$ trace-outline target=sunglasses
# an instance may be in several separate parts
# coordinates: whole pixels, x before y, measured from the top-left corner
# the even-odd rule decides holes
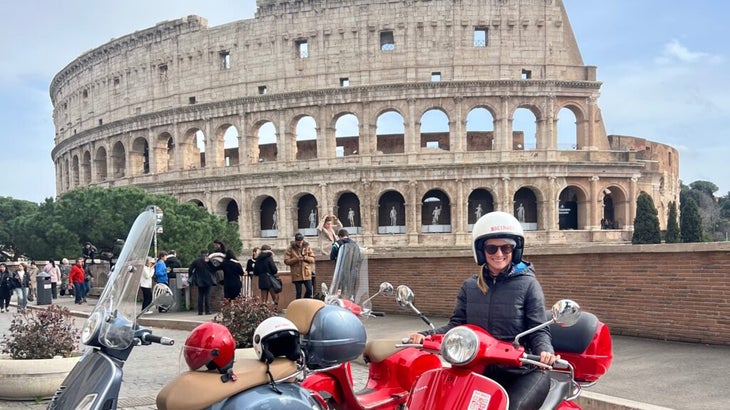
[[[496,254],[497,250],[501,250],[502,254],[507,255],[507,254],[511,254],[513,252],[514,246],[510,244],[497,245],[493,245],[489,244],[484,246],[484,250],[485,250],[487,254],[491,255]]]

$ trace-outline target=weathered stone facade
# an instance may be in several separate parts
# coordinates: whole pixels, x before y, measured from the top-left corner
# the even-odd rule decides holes
[[[238,222],[245,247],[267,243],[282,249],[298,230],[314,236],[312,222],[335,212],[365,245],[383,248],[467,246],[471,227],[478,215],[494,209],[517,213],[521,205],[530,243],[611,242],[630,240],[637,194],[645,192],[652,196],[664,225],[669,201],[678,200],[678,152],[671,147],[636,137],[607,136],[598,103],[600,86],[595,67],[584,64],[561,0],[471,0],[455,1],[317,0],[289,2],[258,0],[257,17],[210,28],[204,18],[189,16],[121,37],[81,55],[56,75],[50,87],[56,130],[54,157],[58,195],[77,187],[133,185],[193,202]],[[569,146],[558,132],[558,119],[564,109],[576,120]],[[534,136],[512,126],[518,109],[535,117]]]

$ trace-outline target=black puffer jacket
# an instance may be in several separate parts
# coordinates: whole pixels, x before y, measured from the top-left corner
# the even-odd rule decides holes
[[[273,252],[269,250],[262,250],[257,257],[253,269],[253,274],[258,276],[258,286],[260,290],[267,290],[271,288],[271,284],[269,278],[265,273],[268,273],[273,276],[279,273],[273,258]]]
[[[465,324],[477,325],[485,329],[493,336],[501,340],[512,341],[517,334],[545,322],[545,301],[541,286],[535,277],[532,265],[522,262],[513,266],[508,273],[503,273],[493,279],[485,269],[482,273],[488,286],[488,292],[484,295],[477,285],[477,275],[472,276],[463,283],[458,295],[456,306],[448,324],[433,331],[424,333],[442,334],[454,327]],[[554,353],[549,328],[546,327],[520,339],[528,352],[539,355],[543,351]]]

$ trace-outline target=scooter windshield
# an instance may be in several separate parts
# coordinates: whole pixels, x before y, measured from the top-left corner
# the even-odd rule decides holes
[[[369,299],[368,266],[366,250],[354,242],[349,242],[341,245],[338,254],[336,262],[331,286],[325,303],[332,303],[337,299],[343,299],[359,305],[367,318],[367,314],[372,310],[372,304]]]
[[[126,349],[132,343],[136,326],[136,319],[138,310],[137,295],[140,280],[145,261],[149,253],[156,226],[156,215],[154,210],[146,210],[137,217],[128,235],[123,248],[97,304],[89,317],[101,320],[98,339],[100,344],[113,349]]]

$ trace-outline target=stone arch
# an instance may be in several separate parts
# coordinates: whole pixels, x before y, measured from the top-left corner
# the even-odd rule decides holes
[[[71,168],[72,166],[71,174],[72,182],[72,186],[77,187],[81,186],[80,185],[80,163],[78,155],[73,155],[72,159],[72,163]]]
[[[126,151],[124,145],[121,141],[117,141],[112,148],[111,160],[112,164],[112,178],[116,179],[123,178],[126,174]]]
[[[429,109],[423,113],[419,121],[420,125],[420,148],[426,148],[438,149],[446,151],[450,151],[450,126],[448,114],[441,108],[434,107]]]
[[[136,137],[132,143],[130,154],[130,167],[132,175],[146,174],[150,173],[150,166],[149,145],[147,139],[143,137]]]
[[[203,201],[199,199],[195,198],[192,198],[188,200],[185,202],[190,203],[202,208],[206,208],[206,207]]]
[[[360,152],[360,128],[359,119],[354,113],[348,112],[344,112],[335,117],[335,141],[336,145],[335,152],[335,157],[343,157],[353,155],[358,155]]]
[[[300,160],[317,159],[317,138],[318,140],[317,123],[315,118],[310,115],[300,115],[295,117],[292,122],[293,128],[295,132],[294,145],[296,152],[296,159]]]
[[[580,106],[575,103],[568,103],[560,107],[556,117],[557,121],[555,129],[557,145],[557,149],[562,150],[577,150],[591,144],[587,140],[587,133],[583,124],[585,124],[585,115]]]
[[[376,144],[378,153],[386,154],[405,153],[405,125],[403,115],[398,111],[394,109],[388,109],[383,111],[377,116],[376,125]]]
[[[238,222],[240,214],[239,206],[236,200],[232,198],[228,197],[222,197],[217,203],[215,209],[215,213],[218,215],[224,216],[228,222]]]
[[[276,199],[268,195],[257,198],[254,202],[254,209],[258,208],[258,212],[254,215],[258,215],[258,220],[254,222],[254,226],[258,226],[260,231],[260,236],[264,238],[278,237],[279,223],[279,218]]]
[[[569,185],[562,189],[558,196],[558,230],[569,230],[586,229],[586,226],[590,225],[590,208],[588,199],[588,195],[582,187],[575,185]]]
[[[522,187],[515,192],[513,199],[514,204],[513,215],[519,220],[522,225],[524,230],[537,230],[539,225],[539,208],[538,199],[533,188],[527,187]]]
[[[262,120],[254,126],[257,143],[256,146],[256,153],[255,157],[257,162],[273,161],[277,161],[278,157],[278,136],[276,127],[271,120]]]
[[[600,204],[602,208],[601,214],[601,229],[621,229],[626,225],[630,225],[633,221],[627,221],[629,213],[630,200],[622,187],[610,183],[599,191]]]
[[[96,173],[95,180],[98,181],[107,181],[107,153],[105,147],[101,146],[97,148],[96,153],[94,160]]]
[[[306,236],[317,236],[318,234],[316,228],[318,221],[318,202],[315,196],[309,193],[302,193],[295,199],[297,204],[295,211],[296,213],[296,232],[299,232]]]
[[[480,151],[493,150],[495,134],[494,133],[494,112],[489,106],[476,106],[471,109],[466,116],[466,143],[467,151]]]
[[[190,127],[184,134],[182,141],[182,159],[183,169],[191,169],[204,168],[206,164],[206,156],[205,155],[207,143],[207,138],[204,132],[200,128],[194,127]]]
[[[490,191],[484,188],[476,188],[468,195],[467,207],[468,215],[467,219],[468,223],[468,231],[471,232],[474,224],[480,217],[490,212],[494,211],[495,208],[494,203],[495,203],[494,196]]]
[[[92,168],[91,152],[87,150],[84,150],[81,165],[81,183],[84,187],[92,182],[92,176],[91,172]]]
[[[402,194],[395,190],[389,190],[382,193],[378,200],[378,234],[406,234],[406,219],[405,200]]]
[[[159,153],[155,158],[158,172],[165,172],[174,169],[175,161],[175,142],[173,136],[168,132],[163,132],[158,135],[156,145],[156,152]]]
[[[431,189],[422,196],[421,203],[421,231],[424,233],[446,233],[451,232],[451,212],[450,199],[446,193],[439,189]]]
[[[221,166],[227,167],[239,165],[240,161],[239,156],[239,132],[236,126],[229,123],[225,123],[217,128],[215,135],[216,143],[220,155],[218,157],[223,163],[214,165]]]
[[[512,114],[512,127],[511,132],[512,150],[531,150],[543,148],[543,143],[539,140],[541,133],[541,113],[537,106],[529,104],[521,104],[516,107]]]
[[[359,197],[353,192],[348,191],[340,194],[337,199],[336,214],[339,219],[350,234],[359,234],[361,229],[361,206]]]

